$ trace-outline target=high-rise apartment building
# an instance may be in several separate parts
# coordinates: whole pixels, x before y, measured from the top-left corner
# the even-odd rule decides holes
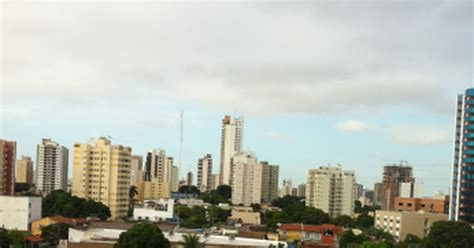
[[[187,174],[186,181],[186,185],[188,186],[192,186],[193,184],[193,174],[190,170]]]
[[[172,170],[171,177],[171,181],[170,185],[172,193],[173,192],[178,192],[179,188],[179,167],[174,165],[173,165],[171,169]]]
[[[25,183],[29,185],[33,185],[33,162],[31,158],[27,156],[23,156],[19,159],[17,159],[16,164],[16,175],[15,179],[16,183]]]
[[[339,167],[319,167],[319,169],[309,169],[308,180],[306,186],[306,205],[312,207],[319,208],[333,217],[340,215],[350,215],[353,213],[355,197],[355,186],[356,182],[354,172],[344,171]]]
[[[474,223],[474,141],[474,88],[465,90],[465,94],[458,95],[456,103],[454,143],[453,147],[454,153],[452,165],[450,188],[450,194],[449,219],[453,221],[462,221]]]
[[[401,184],[406,182],[410,183],[414,183],[415,179],[412,173],[412,167],[406,166],[403,162],[399,165],[390,165],[384,166],[383,179],[383,193],[382,210],[394,210],[394,205],[395,197],[400,196],[400,192]]]
[[[356,184],[355,195],[355,200],[357,200],[363,195],[363,191],[364,189],[362,184]]]
[[[278,198],[278,193],[279,171],[279,166],[277,165],[272,165],[265,161],[260,162],[260,163],[262,167],[262,178],[261,195],[261,199],[263,202],[270,203],[275,199]]]
[[[211,154],[206,154],[206,155],[198,160],[197,175],[197,185],[198,189],[202,192],[206,192],[211,190],[212,184],[212,162],[213,162]]]
[[[247,152],[241,152],[232,157],[232,178],[231,182],[232,194],[232,203],[236,205],[241,204],[245,206],[249,206],[253,203],[261,204],[262,180],[262,164],[257,163],[257,158],[253,153]]]
[[[130,176],[130,186],[135,186],[138,188],[140,188],[144,178],[143,163],[143,157],[141,156],[135,155],[131,157]]]
[[[16,151],[16,141],[9,141],[0,139],[0,195],[14,195],[15,173]]]
[[[383,183],[375,183],[374,186],[373,201],[375,206],[382,206],[383,198]]]
[[[68,161],[69,152],[67,148],[50,139],[43,139],[41,144],[37,145],[36,174],[36,188],[40,193],[47,194],[55,190],[67,190]]]
[[[421,183],[405,182],[400,184],[400,188],[399,197],[408,198],[422,198],[423,196],[423,184]]]
[[[298,192],[297,196],[300,197],[305,197],[306,193],[306,184],[302,184],[298,185]]]
[[[243,132],[244,120],[242,116],[235,118],[226,115],[222,121],[221,141],[220,164],[220,173],[219,184],[231,185],[232,172],[231,161],[232,157],[236,154],[242,152],[243,140]]]
[[[159,149],[152,149],[147,153],[145,165],[145,177],[143,185],[143,199],[140,200],[148,199],[146,200],[152,199],[169,198],[171,194],[173,177],[173,158],[168,156],[167,155],[165,150]]]
[[[217,188],[219,185],[219,174],[212,174],[211,179],[211,190],[213,190],[217,189]]]
[[[84,144],[74,143],[73,176],[72,195],[79,197],[101,202],[110,208],[112,220],[126,216],[128,207],[128,196],[130,184],[130,172],[132,153],[132,148],[121,145],[113,145],[110,140],[102,137],[94,142]]]
[[[285,197],[283,196],[291,195],[292,193],[292,180],[290,179],[284,179],[283,182],[282,187],[280,191],[280,197]]]

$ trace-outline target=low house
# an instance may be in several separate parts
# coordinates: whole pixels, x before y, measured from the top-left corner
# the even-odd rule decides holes
[[[171,219],[174,217],[174,199],[161,199],[159,200],[145,200],[142,205],[135,206],[133,214],[133,220],[144,220],[157,222],[160,221]]]
[[[343,228],[333,225],[328,224],[320,225],[291,224],[281,224],[277,230],[280,236],[280,239],[288,242],[292,242],[296,240],[322,244],[327,245],[332,245],[338,243],[339,239],[343,232]]]
[[[48,226],[52,224],[67,224],[73,226],[81,226],[85,224],[86,224],[86,219],[82,218],[71,218],[60,216],[49,216],[51,217],[47,217],[36,220],[32,222],[31,229],[32,235],[39,236],[41,236],[43,228]]]
[[[260,212],[253,212],[252,208],[250,207],[232,207],[231,215],[229,219],[238,223],[247,224],[260,225],[261,223],[261,216]]]

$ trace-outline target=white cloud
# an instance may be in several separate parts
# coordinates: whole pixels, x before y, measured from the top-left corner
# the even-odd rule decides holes
[[[356,120],[348,120],[350,121],[341,122],[337,123],[336,128],[342,131],[347,132],[364,132],[370,129],[370,125],[362,121]]]
[[[416,125],[403,125],[389,128],[388,132],[390,140],[396,143],[403,144],[424,145],[441,144],[445,144],[451,142],[451,138],[449,130],[444,130],[433,127],[428,126]]]

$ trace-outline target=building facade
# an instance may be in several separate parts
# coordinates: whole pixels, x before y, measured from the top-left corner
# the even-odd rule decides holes
[[[244,121],[243,116],[237,117],[225,116],[222,121],[221,139],[220,164],[220,168],[219,185],[231,185],[232,172],[231,161],[232,157],[236,154],[242,152],[243,140],[243,133]]]
[[[383,178],[383,193],[382,210],[394,210],[394,203],[395,197],[400,196],[400,187],[402,183],[414,183],[415,179],[412,173],[412,167],[406,166],[403,162],[399,165],[388,165],[384,167]]]
[[[395,197],[395,211],[410,211],[412,212],[421,211],[429,213],[441,213],[443,214],[448,212],[448,209],[446,209],[447,204],[447,200],[443,199],[423,198],[413,198]]]
[[[278,193],[279,171],[279,166],[277,165],[272,165],[265,161],[260,162],[260,163],[262,167],[262,176],[261,197],[262,201],[267,203],[271,203],[274,199],[278,198]]]
[[[344,171],[339,167],[321,167],[318,169],[313,169],[309,170],[308,179],[306,186],[306,205],[312,207],[319,208],[333,217],[340,215],[352,215],[354,207],[355,195],[355,186],[356,182],[354,172],[348,171]]]
[[[145,173],[143,185],[142,190],[143,188],[143,193],[139,194],[142,201],[146,199],[148,200],[165,198],[169,198],[171,194],[172,188],[171,190],[173,175],[173,169],[174,167],[173,162],[173,158],[167,155],[165,150],[161,149],[152,149],[147,153],[145,165]]]
[[[16,164],[16,175],[15,179],[16,183],[24,183],[30,185],[34,184],[33,183],[33,162],[31,158],[32,157],[23,156],[19,159],[17,159]]]
[[[16,141],[9,141],[0,139],[0,195],[14,195],[15,174],[16,152]]]
[[[465,94],[458,95],[456,103],[455,114],[455,131],[454,136],[452,169],[451,173],[450,190],[450,196],[449,219],[453,221],[465,221],[469,223],[474,223],[474,136],[474,88],[465,90]]]
[[[397,242],[405,240],[407,234],[411,234],[416,236],[420,238],[423,238],[427,236],[431,227],[434,222],[440,221],[444,221],[448,220],[448,215],[444,214],[431,213],[415,212],[382,211],[378,209],[375,213],[375,220],[374,227],[381,229],[392,234],[395,238]]]
[[[0,228],[3,228],[11,230],[27,231],[30,230],[31,222],[41,218],[42,208],[42,197],[29,197],[7,196],[0,196]]]
[[[211,154],[206,154],[206,155],[198,160],[197,175],[197,185],[198,189],[202,192],[207,192],[211,190],[212,188],[212,162],[213,162]]]
[[[292,180],[288,178],[283,180],[282,187],[279,193],[279,196],[282,197],[293,194],[292,193]]]
[[[245,206],[249,206],[253,203],[261,204],[262,182],[262,165],[259,163],[257,163],[257,159],[253,153],[249,152],[243,152],[235,155],[232,159],[232,168],[233,170],[231,174],[232,176],[231,184],[232,192],[232,203],[235,205],[243,204]]]
[[[132,148],[121,145],[113,145],[110,140],[102,137],[93,142],[84,144],[74,143],[74,160],[72,195],[79,197],[93,200],[97,202],[101,202],[110,208],[112,220],[127,216],[130,181],[130,173]]]
[[[133,217],[134,220],[143,220],[156,222],[174,218],[174,199],[159,199],[157,200],[144,200],[143,205],[139,205],[134,208]]]
[[[305,197],[306,193],[306,184],[299,184],[298,187],[298,197]]]
[[[382,206],[383,198],[383,183],[374,183],[373,200],[374,205],[377,206]]]
[[[67,148],[50,139],[43,139],[41,144],[37,145],[36,174],[36,188],[40,193],[47,194],[55,190],[67,190],[67,181],[69,152]]]
[[[173,192],[178,192],[179,188],[179,167],[174,165],[173,165],[171,169],[172,170],[171,177],[171,181],[170,185],[172,193]]]
[[[133,155],[131,158],[130,177],[130,186],[134,186],[138,188],[141,187],[144,178],[143,163],[143,156]]]

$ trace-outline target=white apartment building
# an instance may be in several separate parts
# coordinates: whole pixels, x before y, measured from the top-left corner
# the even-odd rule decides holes
[[[290,179],[284,179],[283,182],[282,187],[280,191],[280,197],[283,197],[288,195],[292,195],[292,188],[293,190],[292,184],[292,180]]]
[[[0,227],[3,228],[12,230],[14,229],[22,231],[26,231],[30,230],[31,222],[41,218],[42,208],[42,199],[39,197],[27,197],[5,196],[0,196]]]
[[[404,182],[400,183],[400,188],[399,193],[400,191],[400,196],[398,197],[411,198],[423,198],[423,184],[421,183],[407,182]]]
[[[213,162],[211,154],[206,154],[202,159],[201,157],[198,161],[197,176],[197,185],[198,189],[202,192],[206,192],[211,190],[212,184],[212,162]]]
[[[156,222],[161,221],[168,219],[172,219],[174,216],[173,212],[174,210],[174,199],[159,199],[157,200],[145,200],[142,206],[135,206],[134,210],[133,215],[134,220],[143,220],[152,221]]]
[[[98,140],[83,144],[74,143],[74,163],[72,191],[73,196],[89,199],[102,203],[110,208],[112,220],[126,216],[128,208],[129,189],[130,185],[131,148],[120,145],[113,145],[107,138],[99,138]]]
[[[333,217],[340,215],[352,215],[354,206],[355,196],[355,179],[354,172],[344,171],[339,167],[319,167],[319,169],[310,169],[306,186],[306,205],[320,209],[327,213]]]
[[[230,116],[225,116],[222,122],[221,144],[220,161],[220,172],[219,185],[231,185],[232,169],[231,164],[231,160],[234,155],[238,153],[242,152],[243,138],[243,131],[244,121],[243,116],[238,117],[234,118]]]
[[[67,190],[68,159],[68,149],[65,147],[49,139],[43,139],[41,144],[37,145],[36,189],[40,192],[46,194],[56,190]]]
[[[232,159],[232,182],[231,186],[232,190],[232,203],[235,205],[242,204],[245,206],[249,206],[253,203],[257,203],[260,204],[262,196],[261,194],[262,190],[262,164],[257,163],[257,159],[253,153],[249,152],[242,152],[235,155]]]
[[[137,188],[141,186],[141,184],[143,181],[144,174],[143,169],[143,158],[144,157],[135,155],[131,157],[130,177],[130,186],[136,186]]]

